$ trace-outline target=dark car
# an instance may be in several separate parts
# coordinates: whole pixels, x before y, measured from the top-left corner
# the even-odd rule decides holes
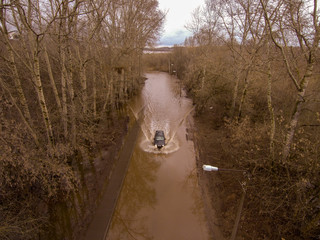
[[[157,130],[154,137],[154,145],[159,149],[161,149],[165,144],[165,139],[164,132],[161,130]]]

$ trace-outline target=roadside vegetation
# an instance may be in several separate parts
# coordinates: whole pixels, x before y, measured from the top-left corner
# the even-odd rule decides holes
[[[179,78],[184,82],[186,89],[196,105],[196,122],[201,162],[223,168],[247,170],[247,174],[229,173],[205,174],[211,181],[209,188],[213,200],[219,195],[220,200],[212,203],[218,215],[219,223],[214,223],[221,227],[226,238],[230,237],[243,189],[246,193],[238,231],[237,239],[320,239],[320,158],[319,153],[320,141],[320,84],[319,80],[320,58],[319,51],[320,25],[317,1],[214,0],[206,0],[205,5],[194,10],[193,21],[187,25],[194,35],[185,41],[185,46],[176,46],[169,56]]]
[[[77,0],[73,1],[45,0],[28,1],[22,0],[1,0],[0,9],[0,143],[0,239],[63,239],[63,236],[72,240],[74,228],[83,225],[84,214],[88,201],[94,202],[86,192],[84,174],[84,161],[90,157],[91,161],[85,163],[92,167],[96,164],[94,160],[101,149],[117,145],[125,130],[127,122],[121,110],[128,100],[139,90],[141,82],[141,59],[143,48],[155,40],[160,32],[164,18],[164,13],[160,11],[156,0],[135,1],[131,0]]]

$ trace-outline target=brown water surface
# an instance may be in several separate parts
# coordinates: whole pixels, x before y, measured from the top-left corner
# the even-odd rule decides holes
[[[130,239],[142,240],[146,239],[161,240],[202,240],[210,239],[204,214],[203,206],[198,185],[196,170],[194,146],[192,141],[188,141],[187,134],[187,127],[190,122],[185,120],[192,110],[192,103],[190,99],[186,98],[184,92],[180,90],[180,86],[178,80],[165,73],[148,73],[146,82],[141,95],[132,104],[132,110],[135,116],[140,119],[141,129],[119,199],[106,239],[111,240],[119,239],[123,240]],[[168,145],[159,150],[151,143],[156,130],[164,130]]]

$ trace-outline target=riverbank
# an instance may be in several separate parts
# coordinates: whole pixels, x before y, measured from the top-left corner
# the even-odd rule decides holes
[[[218,172],[204,172],[201,165],[207,164],[219,167],[220,168],[233,168],[235,163],[233,158],[228,153],[228,149],[231,147],[228,142],[228,137],[224,128],[222,118],[211,109],[207,109],[200,115],[194,116],[194,136],[195,148],[197,155],[197,163],[198,175],[203,197],[206,215],[208,222],[211,235],[215,240],[221,240],[230,239],[242,193],[242,189],[239,183],[244,180],[242,173]],[[240,230],[241,228],[241,219],[238,230],[237,239],[244,239]]]

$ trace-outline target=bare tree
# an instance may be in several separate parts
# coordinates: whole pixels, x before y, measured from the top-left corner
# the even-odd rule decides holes
[[[280,50],[289,76],[296,89],[296,98],[291,118],[289,127],[283,149],[283,160],[287,159],[290,153],[290,149],[297,126],[303,105],[306,100],[306,91],[310,80],[313,77],[314,67],[317,51],[319,46],[320,30],[319,15],[317,1],[281,1],[273,2],[260,0],[262,6],[264,11],[264,16],[266,20],[272,40],[276,47]],[[290,51],[293,47],[295,50],[298,46],[300,55],[295,56],[294,51]],[[300,63],[304,61],[302,65]]]
[[[10,68],[12,72],[12,77],[15,84],[16,90],[18,94],[18,103],[20,103],[22,110],[23,114],[23,118],[25,118],[25,122],[31,127],[33,125],[29,109],[21,82],[21,79],[18,72],[15,53],[14,52],[14,48],[11,43],[10,40],[10,32],[9,32],[7,27],[8,23],[8,18],[10,14],[8,10],[12,5],[3,0],[1,2],[0,16],[1,24],[1,25],[0,29],[3,37],[4,37],[4,43],[5,43],[9,58],[7,60],[9,64]],[[19,105],[15,105],[18,107],[19,109]],[[33,132],[34,138],[35,136]]]
[[[105,121],[98,121],[107,117],[112,120],[125,117],[114,113],[117,107],[122,107],[140,86],[141,63],[140,59],[145,46],[155,41],[160,33],[165,14],[158,9],[158,2],[154,0],[120,0],[0,0],[0,50],[2,54],[0,60],[0,129],[1,133],[0,142],[0,216],[6,210],[15,217],[16,206],[11,207],[10,200],[24,201],[29,209],[40,203],[53,205],[57,198],[66,199],[72,195],[77,187],[76,170],[70,168],[70,161],[77,162],[83,159],[73,157],[79,152],[93,151],[91,146],[102,140],[102,133],[97,131]],[[0,222],[0,236],[16,238],[18,233],[7,227],[3,236],[3,227],[6,223]],[[31,228],[30,224],[26,222],[32,232],[23,238],[36,235],[37,229]],[[22,216],[18,216],[11,225],[15,227]],[[3,193],[6,193],[6,202],[2,199]],[[24,198],[26,191],[29,195]],[[19,195],[25,199],[18,199]]]

